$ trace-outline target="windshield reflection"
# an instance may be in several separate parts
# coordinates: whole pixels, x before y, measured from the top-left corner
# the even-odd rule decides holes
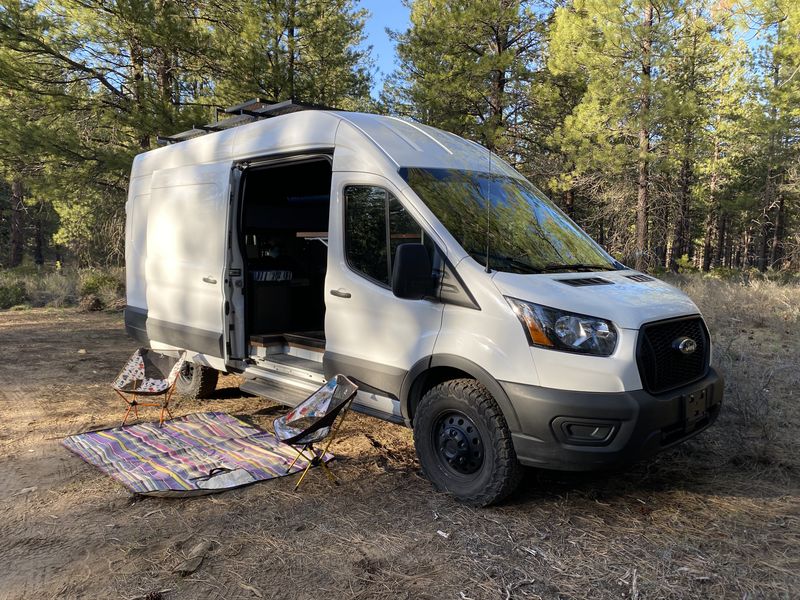
[[[467,252],[481,264],[495,270],[520,273],[533,273],[567,271],[611,270],[621,267],[534,186],[524,180],[485,172],[410,167],[401,169],[399,173]],[[491,208],[487,211],[487,198],[491,199]]]

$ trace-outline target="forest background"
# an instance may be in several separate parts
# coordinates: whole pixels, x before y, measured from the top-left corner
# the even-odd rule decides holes
[[[123,265],[126,184],[133,156],[158,145],[157,138],[216,120],[221,109],[254,97],[277,101],[289,99],[339,108],[397,115],[452,131],[489,147],[531,180],[615,257],[642,270],[797,273],[800,262],[800,6],[795,0],[420,0],[408,1],[409,27],[390,32],[398,57],[379,94],[370,94],[378,72],[364,30],[372,15],[354,0],[1,0],[0,5],[0,268],[39,275],[55,268],[110,269]],[[14,290],[6,290],[6,305],[14,304]]]

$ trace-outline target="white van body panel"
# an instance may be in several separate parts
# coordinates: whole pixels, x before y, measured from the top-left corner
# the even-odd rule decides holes
[[[618,327],[618,346],[611,357],[586,356],[528,346],[528,340],[516,315],[492,282],[502,273],[487,274],[481,265],[469,258],[459,263],[459,271],[480,305],[480,312],[457,306],[446,306],[441,333],[437,339],[436,353],[451,354],[462,356],[483,367],[500,381],[565,390],[607,392],[640,389],[642,385],[635,358],[637,331]],[[545,304],[537,292],[543,279],[548,279],[551,275],[526,275],[532,289],[522,290],[515,288],[522,299]],[[562,308],[566,298],[562,297],[557,307]],[[603,272],[583,276],[606,276]],[[567,297],[571,288],[567,288],[562,293]],[[602,309],[596,302],[594,312]]]
[[[146,288],[147,282],[144,268],[148,235],[147,224],[151,197],[150,192],[150,174],[131,178],[128,197],[126,204],[126,300],[128,305],[137,307],[146,308]]]
[[[502,381],[513,381],[534,385],[539,385],[539,377],[536,365],[531,361],[528,342],[523,329],[516,317],[491,283],[491,274],[487,274],[482,266],[468,257],[457,264],[457,269],[466,286],[473,295],[480,309],[451,305],[446,306],[441,330],[436,344],[435,353],[460,356],[485,369],[496,379]]]
[[[159,332],[165,328],[184,327],[209,340],[203,347],[193,348],[223,360],[224,316],[223,312],[228,210],[230,162],[158,169],[152,174],[151,197],[157,197],[159,201],[150,203],[146,225],[148,233],[144,258],[146,287],[145,294],[148,313],[148,330],[153,325],[162,325],[149,338],[160,343]],[[211,351],[217,338],[217,352]]]
[[[388,368],[408,371],[418,360],[431,354],[441,325],[444,304],[425,300],[408,300],[396,298],[390,289],[379,285],[352,270],[347,263],[344,250],[344,188],[350,185],[374,186],[384,188],[406,205],[412,216],[417,217],[407,198],[386,178],[364,173],[333,173],[326,288],[350,295],[347,299],[330,294],[326,295],[326,352],[383,365]]]
[[[638,330],[645,322],[699,313],[699,309],[685,293],[655,278],[646,282],[632,281],[625,276],[638,273],[631,270],[527,275],[497,272],[492,279],[498,290],[503,295],[536,302],[543,305],[577,313],[611,320],[618,328]],[[591,285],[583,287],[575,287],[562,282],[571,279],[583,279],[589,277],[600,277],[613,285]]]
[[[392,163],[394,172],[401,167],[423,166],[429,168],[444,168],[491,172],[515,178],[522,179],[521,175],[484,147],[460,137],[422,124],[409,122],[399,118],[360,113],[336,113],[344,121],[355,127],[366,138],[360,143],[363,149],[373,153],[377,147]],[[372,142],[372,148],[364,148],[364,142]],[[339,142],[337,138],[337,151]]]

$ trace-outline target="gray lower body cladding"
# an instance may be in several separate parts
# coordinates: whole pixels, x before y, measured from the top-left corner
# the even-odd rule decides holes
[[[149,345],[151,340],[190,350],[196,352],[216,357],[223,357],[223,338],[221,333],[160,320],[149,317],[147,310],[131,306],[125,306],[124,315],[126,333],[135,340],[145,345]]]
[[[521,462],[526,465],[557,470],[586,471],[618,467],[653,455],[697,435],[711,425],[718,417],[723,395],[723,380],[712,367],[703,379],[665,394],[654,396],[643,390],[609,393],[578,392],[505,382],[500,382],[515,409],[520,425],[520,431],[512,433],[516,452]]]

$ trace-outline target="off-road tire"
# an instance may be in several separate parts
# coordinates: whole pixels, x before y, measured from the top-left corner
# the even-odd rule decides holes
[[[477,381],[470,379],[454,379],[434,386],[423,397],[414,413],[413,427],[416,452],[424,474],[439,490],[451,493],[459,501],[469,505],[481,507],[500,502],[515,490],[521,478],[522,468],[516,456],[510,432],[501,410],[487,389]],[[458,420],[458,413],[466,417],[465,422],[475,427],[480,435],[480,446],[482,450],[482,462],[474,473],[459,474],[448,464],[444,449],[438,445],[439,436],[452,414]]]
[[[212,397],[216,388],[219,372],[213,368],[186,362],[183,369],[177,379],[176,388],[176,392],[183,396],[194,399],[204,399]]]

